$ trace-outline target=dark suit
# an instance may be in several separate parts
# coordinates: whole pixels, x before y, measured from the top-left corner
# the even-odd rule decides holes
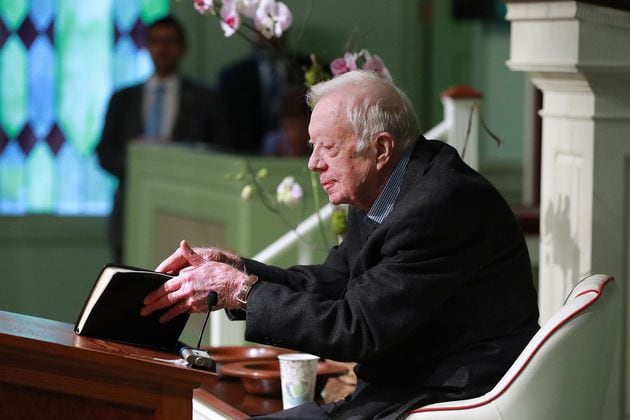
[[[263,136],[268,130],[277,129],[279,116],[265,118],[265,109],[263,109],[263,95],[258,67],[258,61],[255,57],[251,57],[228,68],[221,72],[218,85],[222,99],[225,104],[230,130],[233,135],[223,147],[236,153],[255,154],[259,153]]]
[[[237,153],[250,154],[258,154],[263,152],[263,139],[269,133],[279,130],[282,116],[282,102],[287,89],[291,86],[304,86],[302,71],[296,72],[296,68],[300,69],[308,63],[311,59],[298,56],[289,55],[285,58],[276,58],[264,51],[256,51],[248,57],[222,70],[219,76],[218,87],[225,105],[230,128],[231,136],[226,144],[222,144],[223,148]],[[261,74],[261,66],[266,66],[270,79],[265,82]]]
[[[114,247],[114,254],[119,254],[122,245],[123,217],[124,206],[123,201],[125,180],[126,150],[129,142],[142,136],[144,127],[142,114],[143,84],[138,84],[115,92],[110,101],[107,112],[102,136],[96,150],[101,166],[119,180],[119,187],[116,193],[110,221],[110,240]],[[210,144],[224,143],[228,135],[224,112],[218,94],[205,85],[183,78],[180,81],[179,105],[173,129],[172,142],[200,142]],[[119,260],[121,255],[114,255],[114,260]]]
[[[245,336],[247,340],[305,351],[336,360],[357,362],[358,390],[335,412],[341,417],[356,415],[371,417],[403,412],[411,406],[480,395],[488,391],[500,378],[537,330],[538,313],[529,257],[523,235],[510,208],[493,186],[463,162],[453,148],[441,142],[421,139],[413,150],[401,190],[391,214],[379,226],[366,218],[364,211],[350,208],[348,234],[342,244],[332,250],[323,265],[297,266],[284,270],[245,260],[246,270],[264,280],[254,287],[248,299]]]

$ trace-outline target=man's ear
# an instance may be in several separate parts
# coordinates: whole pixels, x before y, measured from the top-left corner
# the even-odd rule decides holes
[[[387,132],[380,132],[377,136],[374,142],[376,147],[376,168],[379,170],[386,166],[392,157],[394,149],[395,141],[391,134]]]

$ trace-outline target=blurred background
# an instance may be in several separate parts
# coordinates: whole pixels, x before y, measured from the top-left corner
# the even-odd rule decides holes
[[[110,259],[105,227],[117,181],[100,168],[96,154],[109,98],[115,90],[147,79],[154,70],[145,46],[147,24],[170,13],[184,24],[189,44],[181,72],[217,87],[220,71],[251,54],[252,44],[238,35],[226,39],[215,16],[197,14],[191,0],[104,0],[93,2],[74,0],[0,0],[0,267],[0,309],[73,322],[101,266]],[[408,94],[417,111],[424,132],[444,118],[439,94],[454,85],[469,85],[484,94],[480,103],[482,119],[504,143],[499,147],[484,130],[480,130],[479,168],[514,206],[536,206],[539,132],[536,114],[541,99],[523,72],[512,72],[504,65],[509,56],[510,26],[504,19],[505,5],[499,0],[470,1],[454,0],[284,0],[293,13],[293,25],[284,38],[289,51],[303,57],[315,52],[320,62],[329,62],[347,52],[365,48],[381,56],[397,84]]]

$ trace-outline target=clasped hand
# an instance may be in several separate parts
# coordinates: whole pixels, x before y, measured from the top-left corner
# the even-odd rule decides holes
[[[163,308],[170,307],[160,318],[160,322],[166,322],[185,312],[205,312],[209,310],[226,309],[237,309],[239,305],[236,296],[243,282],[248,276],[242,271],[243,267],[242,260],[236,255],[214,248],[198,248],[193,250],[184,239],[178,249],[161,263],[155,270],[176,275],[144,298],[144,306],[140,314],[145,316]],[[215,291],[218,296],[218,301],[212,308],[208,307],[207,299],[208,293]]]

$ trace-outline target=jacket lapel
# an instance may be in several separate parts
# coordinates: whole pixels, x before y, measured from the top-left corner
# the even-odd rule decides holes
[[[350,248],[355,251],[351,265],[351,279],[365,271],[365,267],[357,264],[364,259],[358,258],[364,253],[371,238],[376,237],[375,232],[381,229],[386,229],[392,220],[396,220],[397,204],[401,202],[410,190],[410,186],[415,185],[431,166],[431,161],[437,152],[433,144],[442,144],[437,142],[430,142],[421,136],[414,147],[405,173],[405,177],[395,204],[391,214],[384,220],[383,224],[378,224],[367,217],[367,212],[360,210],[355,210],[356,226],[358,233],[354,243]]]
[[[422,136],[420,136],[412,152],[405,174],[405,178],[401,187],[401,190],[397,198],[396,202],[399,203],[409,190],[410,186],[415,185],[419,177],[422,177],[430,167],[432,159],[436,153],[432,143]],[[392,214],[396,211],[395,206]]]

